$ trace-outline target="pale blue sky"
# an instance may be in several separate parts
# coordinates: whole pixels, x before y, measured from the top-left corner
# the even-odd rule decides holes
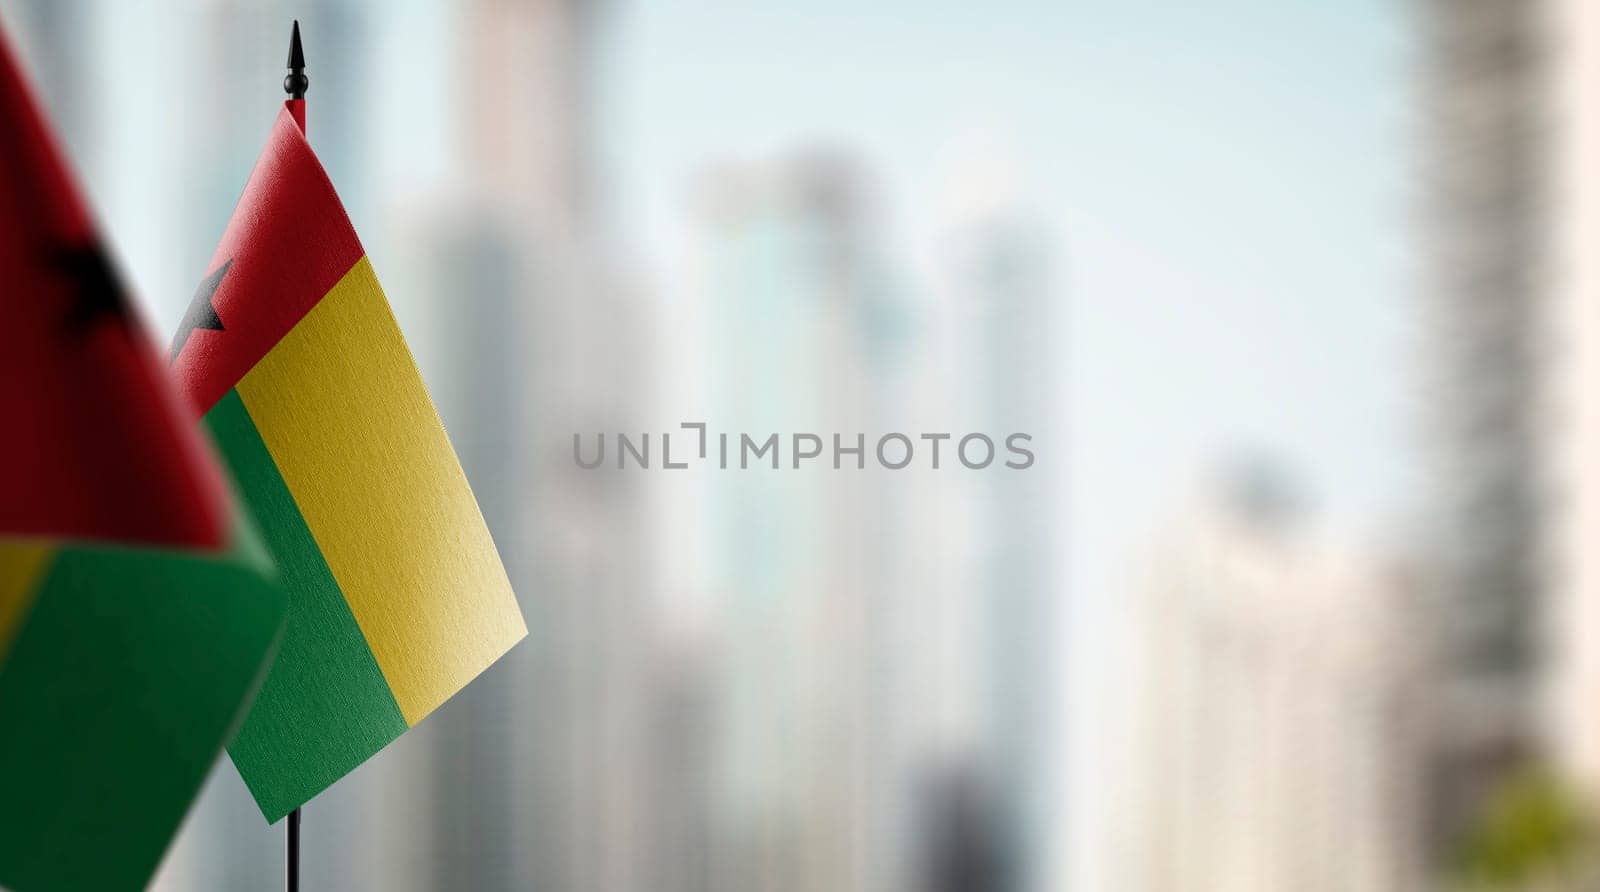
[[[1358,537],[1388,528],[1409,500],[1407,385],[1414,380],[1406,276],[1406,100],[1410,88],[1401,8],[1388,0],[1331,3],[1230,0],[1215,3],[929,2],[738,4],[670,0],[625,4],[611,12],[604,50],[603,133],[614,215],[653,273],[682,259],[690,174],[715,158],[757,158],[820,142],[855,150],[881,179],[895,252],[913,278],[931,251],[949,147],[980,140],[1014,159],[1029,208],[1053,232],[1062,253],[1071,491],[1075,580],[1093,587],[1148,521],[1172,508],[1185,481],[1234,448],[1265,451],[1294,468],[1336,526]]]

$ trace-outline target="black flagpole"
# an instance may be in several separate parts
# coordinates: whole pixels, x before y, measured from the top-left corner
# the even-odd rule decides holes
[[[287,63],[288,73],[284,80],[284,89],[292,100],[303,100],[310,82],[304,72],[305,62],[298,23],[296,19],[293,24]],[[287,892],[300,892],[300,857],[301,811],[296,808],[287,815],[287,849],[286,882]],[[301,120],[302,129],[305,123]]]
[[[287,892],[299,892],[301,810],[297,807],[287,815]]]

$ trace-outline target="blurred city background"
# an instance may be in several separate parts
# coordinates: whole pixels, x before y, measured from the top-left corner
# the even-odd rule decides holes
[[[306,889],[1226,891],[1600,888],[1600,387],[1600,9],[1587,0],[1275,0],[719,3],[696,0],[179,0],[9,0],[0,8],[150,320],[165,335],[178,324],[277,111],[289,20],[301,19],[310,64],[309,131],[399,315],[513,576],[531,637],[465,692],[305,809]],[[1029,471],[910,470],[582,471],[572,461],[572,434],[662,432],[701,420],[724,432],[1031,432],[1038,461]],[[171,891],[281,889],[283,844],[222,760],[156,882]]]

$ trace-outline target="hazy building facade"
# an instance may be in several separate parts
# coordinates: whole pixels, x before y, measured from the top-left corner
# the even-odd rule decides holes
[[[530,630],[530,638],[464,697],[460,714],[439,731],[434,769],[436,824],[433,888],[648,889],[653,879],[642,837],[651,811],[648,765],[651,565],[645,537],[642,477],[589,473],[575,466],[566,447],[573,431],[630,430],[642,423],[654,353],[648,300],[619,274],[598,222],[592,121],[597,41],[606,6],[584,0],[483,0],[455,13],[463,74],[448,102],[456,110],[459,184],[443,208],[429,209],[431,243],[413,246],[445,264],[429,295],[454,398],[440,411],[461,410],[462,428],[499,437],[461,456],[482,463],[485,506],[505,512],[501,550],[513,572]]]
[[[1414,5],[1419,27],[1420,126],[1418,160],[1422,353],[1426,380],[1422,406],[1429,470],[1427,512],[1435,577],[1432,616],[1439,647],[1439,713],[1432,824],[1437,845],[1446,845],[1479,808],[1487,791],[1538,748],[1541,623],[1548,600],[1546,513],[1551,501],[1545,473],[1545,322],[1552,255],[1548,211],[1548,4],[1538,2],[1422,0]]]
[[[1297,508],[1281,482],[1254,469],[1217,484],[1149,556],[1143,587],[1134,593],[1127,725],[1116,736],[1120,765],[1104,837],[1113,872],[1106,887],[1131,892],[1273,892],[1286,889],[1373,892],[1424,888],[1425,847],[1423,838],[1428,729],[1425,654],[1416,648],[1420,606],[1403,576],[1381,559],[1319,546],[1297,526]]]
[[[871,888],[892,837],[885,812],[892,807],[891,765],[881,747],[897,707],[887,695],[884,637],[895,617],[883,610],[894,534],[901,522],[886,475],[846,454],[844,470],[834,470],[831,433],[839,432],[853,448],[856,434],[893,417],[883,361],[893,333],[879,325],[888,309],[869,183],[854,162],[822,152],[768,164],[730,165],[708,172],[697,201],[702,220],[701,309],[714,350],[705,358],[713,436],[730,433],[730,472],[709,475],[707,496],[717,523],[709,545],[713,574],[706,582],[719,634],[712,648],[720,685],[711,693],[714,761],[711,779],[711,890],[791,890]],[[819,431],[826,439],[824,457],[797,471],[790,466],[790,431]],[[780,432],[779,470],[763,458],[746,471],[740,434],[760,440]],[[720,443],[712,442],[711,460],[720,461]]]
[[[1046,888],[1066,833],[1053,803],[1062,739],[1059,646],[1063,614],[1056,559],[1064,549],[1058,483],[1066,462],[1059,382],[1066,358],[1060,355],[1059,323],[1065,312],[1056,285],[1052,243],[1012,198],[965,207],[948,225],[948,262],[937,284],[943,299],[933,312],[944,317],[946,337],[929,349],[928,365],[946,369],[923,377],[929,410],[923,420],[934,426],[957,419],[1001,442],[1013,433],[1025,433],[1037,463],[1025,471],[1004,471],[924,482],[935,502],[929,509],[966,529],[950,538],[971,543],[937,562],[941,578],[913,588],[925,600],[937,589],[950,612],[951,646],[937,658],[969,675],[952,689],[968,688],[976,715],[973,738],[953,752],[936,751],[929,782],[944,794],[925,806],[947,829],[930,831],[924,842],[935,847],[923,869],[936,887],[952,872],[978,868],[939,865],[950,845],[985,849],[980,887],[997,890]],[[957,447],[964,432],[957,432],[948,446]],[[928,608],[907,606],[909,616]],[[940,740],[937,729],[921,736]]]

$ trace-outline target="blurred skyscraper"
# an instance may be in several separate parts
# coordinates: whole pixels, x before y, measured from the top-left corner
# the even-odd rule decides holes
[[[887,560],[901,517],[885,472],[874,469],[869,438],[863,472],[847,454],[841,471],[832,468],[834,431],[853,449],[856,434],[893,422],[895,399],[887,362],[897,334],[869,185],[853,161],[815,153],[773,165],[723,166],[706,175],[699,205],[703,223],[703,313],[714,349],[706,358],[712,433],[728,432],[729,469],[740,469],[740,434],[779,434],[780,471],[765,463],[708,477],[712,522],[710,592],[715,626],[710,788],[711,890],[855,889],[881,884],[892,836],[893,793],[884,742],[896,708],[887,691],[885,594],[893,585]],[[791,433],[809,431],[824,437],[824,454],[799,471],[791,469]],[[720,444],[713,438],[707,455],[719,462]]]
[[[1053,256],[1045,234],[1017,213],[970,221],[971,229],[960,235],[958,284],[974,317],[971,349],[980,359],[971,404],[978,408],[978,426],[1002,438],[1026,431],[1036,454],[1047,458],[1024,474],[982,476],[985,537],[980,592],[993,619],[989,626],[988,691],[994,707],[990,754],[1002,809],[1001,834],[1012,843],[1018,888],[1040,889],[1055,867],[1049,860],[1064,841],[1064,831],[1053,805],[1062,736],[1057,724],[1061,709],[1059,649],[1062,594],[1054,581],[1061,568],[1054,563],[1063,543],[1057,483],[1064,462],[1058,377],[1065,360],[1059,354],[1063,296],[1055,288]]]
[[[1064,598],[1056,559],[1064,548],[1058,485],[1065,460],[1059,377],[1063,296],[1057,286],[1054,244],[1025,206],[1027,199],[991,181],[1017,175],[1011,160],[990,158],[958,168],[945,186],[948,214],[940,223],[941,261],[917,316],[914,425],[923,431],[949,432],[940,472],[924,472],[911,493],[907,536],[913,542],[938,542],[937,548],[916,561],[919,575],[901,586],[894,622],[906,645],[898,651],[910,665],[902,719],[917,780],[913,827],[914,888],[934,891],[978,888],[999,891],[1050,888],[1067,835],[1057,805],[1061,746],[1060,623]],[[1021,433],[1040,461],[1025,472],[966,473],[963,440],[974,431],[988,434],[1002,451],[1009,436]]]
[[[411,255],[436,258],[439,274],[426,279],[452,398],[440,400],[447,423],[460,411],[459,428],[498,437],[463,455],[469,475],[481,471],[484,505],[503,520],[496,528],[527,615],[531,639],[463,699],[458,714],[441,716],[435,755],[434,888],[591,890],[649,888],[639,836],[650,792],[645,763],[650,568],[643,534],[639,476],[585,472],[575,467],[565,446],[574,431],[635,429],[650,391],[649,307],[621,278],[595,223],[592,134],[588,127],[599,4],[570,0],[483,1],[456,11],[462,79],[450,101],[459,111],[457,188],[416,212]]]
[[[1423,401],[1432,473],[1428,514],[1437,574],[1433,622],[1440,640],[1440,701],[1434,826],[1438,842],[1445,842],[1480,807],[1485,792],[1537,747],[1540,622],[1547,601],[1543,518],[1549,505],[1543,440],[1547,403],[1542,392],[1547,284],[1553,258],[1548,221],[1548,3],[1511,0],[1421,0],[1416,5],[1420,41],[1421,125],[1419,154],[1424,353],[1427,382]]]
[[[1147,564],[1146,581],[1133,603],[1129,726],[1115,739],[1121,764],[1103,834],[1113,872],[1104,887],[1131,892],[1275,892],[1288,889],[1370,892],[1424,889],[1426,850],[1423,839],[1429,708],[1425,652],[1417,647],[1421,614],[1412,584],[1386,560],[1320,547],[1300,526],[1299,505],[1281,477],[1251,465],[1229,474],[1208,490]]]

